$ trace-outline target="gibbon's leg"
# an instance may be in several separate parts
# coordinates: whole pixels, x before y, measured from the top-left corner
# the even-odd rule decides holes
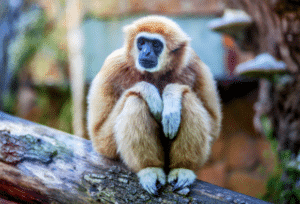
[[[136,93],[131,90],[125,95],[126,97],[122,110],[118,116],[117,116],[114,128],[114,132],[117,145],[117,150],[123,160],[129,168],[136,172],[144,189],[153,194],[156,194],[160,185],[164,185],[166,182],[166,177],[163,170],[164,162],[164,152],[160,141],[161,127],[154,118],[151,109],[157,105],[152,104],[148,105],[150,103],[158,103],[162,101],[149,100],[145,101],[145,96],[142,92]],[[147,93],[149,95],[149,88]]]
[[[194,172],[198,170],[200,166],[206,162],[210,152],[210,148],[212,139],[210,134],[211,118],[209,114],[195,94],[186,85],[171,84],[166,87],[163,94],[163,98],[164,108],[162,118],[166,121],[163,125],[174,123],[171,121],[181,121],[177,130],[169,124],[169,128],[164,128],[170,131],[166,134],[173,136],[174,140],[171,145],[170,152],[170,172],[168,176],[168,182],[174,186],[173,190],[180,189],[192,184],[196,178],[196,176]],[[165,106],[170,108],[170,110],[165,111]],[[176,132],[177,133],[176,137],[172,135]],[[181,114],[178,114],[178,110],[181,110]],[[169,102],[173,100],[173,104]],[[176,117],[174,119],[170,116]]]
[[[108,97],[100,99],[96,97],[94,99],[91,94],[89,97],[90,106],[89,114],[89,125],[90,131],[93,136],[91,138],[94,148],[96,151],[105,156],[112,159],[117,159],[119,156],[117,152],[117,147],[115,139],[113,130],[117,117],[121,112],[128,97],[133,94],[139,96],[144,99],[147,103],[148,109],[156,120],[159,121],[161,120],[162,105],[162,101],[159,93],[155,86],[149,83],[143,81],[137,83],[131,88],[124,92],[120,98],[112,109],[108,116],[105,121],[99,121],[98,117],[102,117],[98,115],[93,116],[94,112],[99,110],[91,108],[96,107],[100,103],[104,103],[101,105],[103,113],[105,108],[113,103]],[[97,94],[96,90],[102,90],[98,87],[94,87],[94,88],[92,93]],[[93,126],[99,126],[94,121],[98,121],[98,124],[102,123],[98,129]],[[91,124],[95,123],[96,125],[91,126]],[[101,115],[104,117],[105,113]]]

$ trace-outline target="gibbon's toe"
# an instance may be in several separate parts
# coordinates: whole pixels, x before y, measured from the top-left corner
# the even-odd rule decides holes
[[[139,181],[143,188],[149,193],[154,195],[158,195],[158,191],[161,186],[165,185],[166,181],[166,176],[162,168],[152,167],[147,168],[143,169],[137,173],[138,177],[139,177]]]
[[[196,176],[194,172],[191,170],[182,168],[178,168],[176,169],[172,169],[169,174],[168,177],[168,183],[170,183],[173,187],[173,191],[180,189],[182,189],[190,185],[196,180]]]

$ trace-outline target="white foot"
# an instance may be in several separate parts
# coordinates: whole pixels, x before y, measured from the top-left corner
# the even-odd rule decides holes
[[[151,194],[157,195],[157,193],[158,189],[166,183],[166,176],[162,168],[152,167],[147,168],[143,169],[137,173],[140,183],[144,189],[150,193]]]
[[[169,174],[168,177],[168,183],[170,183],[173,187],[173,191],[178,189],[182,189],[187,186],[191,185],[196,179],[196,175],[195,174],[192,170],[182,168],[178,168],[176,169],[172,169]]]

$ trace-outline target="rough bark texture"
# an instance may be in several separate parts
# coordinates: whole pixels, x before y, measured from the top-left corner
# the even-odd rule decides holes
[[[296,0],[227,0],[227,6],[232,8],[241,9],[247,12],[252,18],[254,22],[252,26],[248,28],[245,32],[246,37],[244,41],[239,43],[242,48],[252,51],[256,54],[267,52],[271,54],[279,60],[283,60],[286,64],[290,75],[281,78],[271,85],[266,85],[270,82],[261,82],[260,92],[267,97],[260,97],[256,107],[257,113],[257,118],[261,115],[266,114],[271,118],[274,129],[274,136],[279,142],[279,151],[289,149],[296,155],[300,149],[300,120],[299,116],[300,102],[300,83],[299,79],[300,59],[300,1]]]
[[[200,181],[195,182],[191,188],[175,193],[171,191],[171,186],[162,187],[159,197],[150,195],[140,187],[138,180],[135,174],[128,170],[119,162],[110,160],[102,157],[93,151],[92,146],[90,141],[15,117],[0,112],[0,190],[2,198],[20,203],[28,202],[33,203],[150,203],[258,203],[266,203],[266,202]]]

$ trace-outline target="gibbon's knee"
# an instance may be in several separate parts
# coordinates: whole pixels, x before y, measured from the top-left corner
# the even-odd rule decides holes
[[[211,124],[212,121],[210,115],[204,107],[201,101],[197,98],[195,94],[191,92],[187,92],[182,96],[181,124],[177,135],[174,141],[171,146],[170,155],[170,169],[179,168],[183,168],[192,170],[196,171],[206,162],[209,157],[212,139],[210,132]]]
[[[117,116],[120,111],[116,107],[111,113],[106,120],[99,129],[93,131],[93,137],[91,137],[92,143],[95,150],[102,155],[111,159],[119,159],[119,156],[117,152],[117,146],[114,135],[113,130],[113,125]]]
[[[92,141],[93,147],[96,151],[97,152],[106,157],[112,159],[119,159],[119,155],[117,152],[117,147],[113,134],[106,134],[102,136],[97,136],[92,138]],[[98,133],[101,134],[102,130]]]
[[[133,171],[137,172],[145,168],[150,167],[163,167],[164,163],[164,158],[163,149],[160,142],[159,137],[160,132],[159,130],[159,126],[150,112],[147,103],[137,95],[130,95],[127,99],[122,110],[116,119],[114,130],[118,153],[120,153],[121,157],[124,161]]]
[[[116,159],[119,157],[117,151],[117,147],[114,135],[113,126],[116,124],[117,116],[121,113],[122,109],[124,114],[127,110],[127,115],[133,108],[133,112],[138,112],[138,109],[134,110],[136,106],[142,109],[143,108],[138,106],[141,104],[148,107],[144,108],[149,110],[154,118],[158,121],[160,121],[162,109],[162,101],[158,91],[155,86],[146,82],[142,81],[137,83],[132,87],[124,92],[123,94],[112,109],[106,120],[99,121],[98,124],[101,124],[101,126],[97,125],[90,127],[92,135],[91,140],[92,138],[94,149],[101,154],[109,158]],[[140,103],[136,102],[132,102],[133,106],[132,107],[129,102],[125,110],[124,109],[124,105],[129,97],[139,97],[143,99]],[[93,114],[93,112],[90,112],[89,115]],[[97,103],[94,99],[93,103]],[[134,115],[136,113],[130,113]],[[146,105],[144,104],[146,101]]]

